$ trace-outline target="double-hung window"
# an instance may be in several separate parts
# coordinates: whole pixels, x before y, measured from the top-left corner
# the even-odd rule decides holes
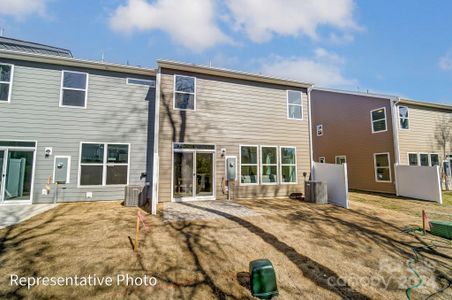
[[[0,64],[0,102],[10,102],[11,98],[12,86],[13,74],[14,66],[10,64]]]
[[[183,110],[196,110],[196,78],[187,76],[175,75],[174,78],[174,97],[173,101],[174,105],[174,109]]]
[[[87,106],[88,77],[87,73],[78,72],[70,71],[63,71],[62,74],[61,88],[60,99],[60,106],[65,107],[86,108]]]
[[[371,119],[372,133],[374,133],[383,132],[387,130],[386,117],[386,110],[384,107],[374,110],[371,111]]]
[[[245,185],[250,184],[258,184],[258,146],[240,146],[240,170],[241,184]]]
[[[296,152],[296,147],[280,147],[280,153],[281,183],[284,184],[297,183],[297,175]]]
[[[403,106],[399,106],[399,112],[400,128],[403,129],[409,129],[409,114],[408,107]]]
[[[377,153],[374,154],[374,158],[375,178],[377,182],[391,182],[390,160],[389,153]]]
[[[261,180],[262,184],[277,184],[278,180],[278,157],[277,153],[278,148],[275,146],[261,146]]]
[[[302,98],[302,93],[303,92],[299,91],[288,90],[287,93],[287,102],[288,108],[287,106],[288,118],[291,119],[301,120],[303,119]]]
[[[429,166],[429,154],[425,153],[420,153],[419,156],[419,161],[421,166]]]
[[[408,161],[410,166],[418,166],[418,154],[416,153],[408,153]]]
[[[118,185],[126,185],[128,182],[129,158],[129,144],[124,144],[86,143],[81,143],[80,171],[79,186],[95,186]]]
[[[431,153],[430,156],[430,165],[432,166],[436,166],[438,165],[439,167],[439,155],[435,153]]]

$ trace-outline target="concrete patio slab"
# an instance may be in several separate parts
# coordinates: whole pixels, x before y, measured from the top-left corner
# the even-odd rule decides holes
[[[59,204],[30,204],[22,205],[24,204],[14,205],[5,205],[0,205],[0,229],[13,225],[20,223],[30,218],[57,206]]]
[[[197,201],[195,202],[176,202],[164,203],[163,214],[164,220],[168,222],[181,221],[207,220],[212,219],[222,218],[221,212],[234,216],[239,217],[259,216],[259,213],[237,203],[226,201]],[[220,212],[220,214],[214,213],[214,211]]]

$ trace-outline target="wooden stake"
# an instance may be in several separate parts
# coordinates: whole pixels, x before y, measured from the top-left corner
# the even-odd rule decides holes
[[[140,220],[138,215],[137,214],[136,228],[135,245],[135,249],[134,249],[136,253],[138,251],[139,241],[139,236],[140,224]]]
[[[425,214],[425,210],[422,210],[422,220],[423,232],[425,235],[426,231],[426,227],[425,220],[426,222]]]

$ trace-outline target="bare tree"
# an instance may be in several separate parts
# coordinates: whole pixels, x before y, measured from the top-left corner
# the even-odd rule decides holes
[[[435,135],[435,139],[437,143],[441,148],[443,152],[443,158],[446,159],[447,157],[447,148],[450,144],[452,139],[451,124],[451,117],[442,117],[438,122],[436,126]],[[446,190],[449,190],[449,177],[443,164],[441,168]]]

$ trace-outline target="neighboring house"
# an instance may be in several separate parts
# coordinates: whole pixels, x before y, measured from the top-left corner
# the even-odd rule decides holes
[[[304,192],[304,174],[309,176],[311,163],[309,98],[310,84],[227,70],[166,61],[158,61],[156,102],[159,106],[158,147],[159,167],[155,168],[158,186],[154,186],[159,202],[218,199],[224,199],[225,165],[226,157],[236,162],[236,177],[235,198],[288,197],[291,193]]]
[[[124,187],[128,184],[145,184],[139,177],[147,171],[148,181],[152,181],[152,143],[147,143],[153,139],[155,83],[155,71],[151,69],[74,59],[69,55],[49,55],[49,47],[45,45],[41,53],[37,45],[33,51],[13,51],[0,48],[0,125],[0,203],[46,203],[56,201],[110,200],[124,198]],[[16,50],[27,47],[26,43],[19,43]],[[150,154],[147,160],[147,150]]]
[[[394,164],[429,166],[437,165],[446,159],[435,137],[438,130],[438,124],[449,119],[452,112],[452,106],[403,99],[393,96],[315,88],[312,92],[312,126],[314,161],[330,163],[347,163],[349,188],[360,190],[395,193],[396,189],[394,169]]]

